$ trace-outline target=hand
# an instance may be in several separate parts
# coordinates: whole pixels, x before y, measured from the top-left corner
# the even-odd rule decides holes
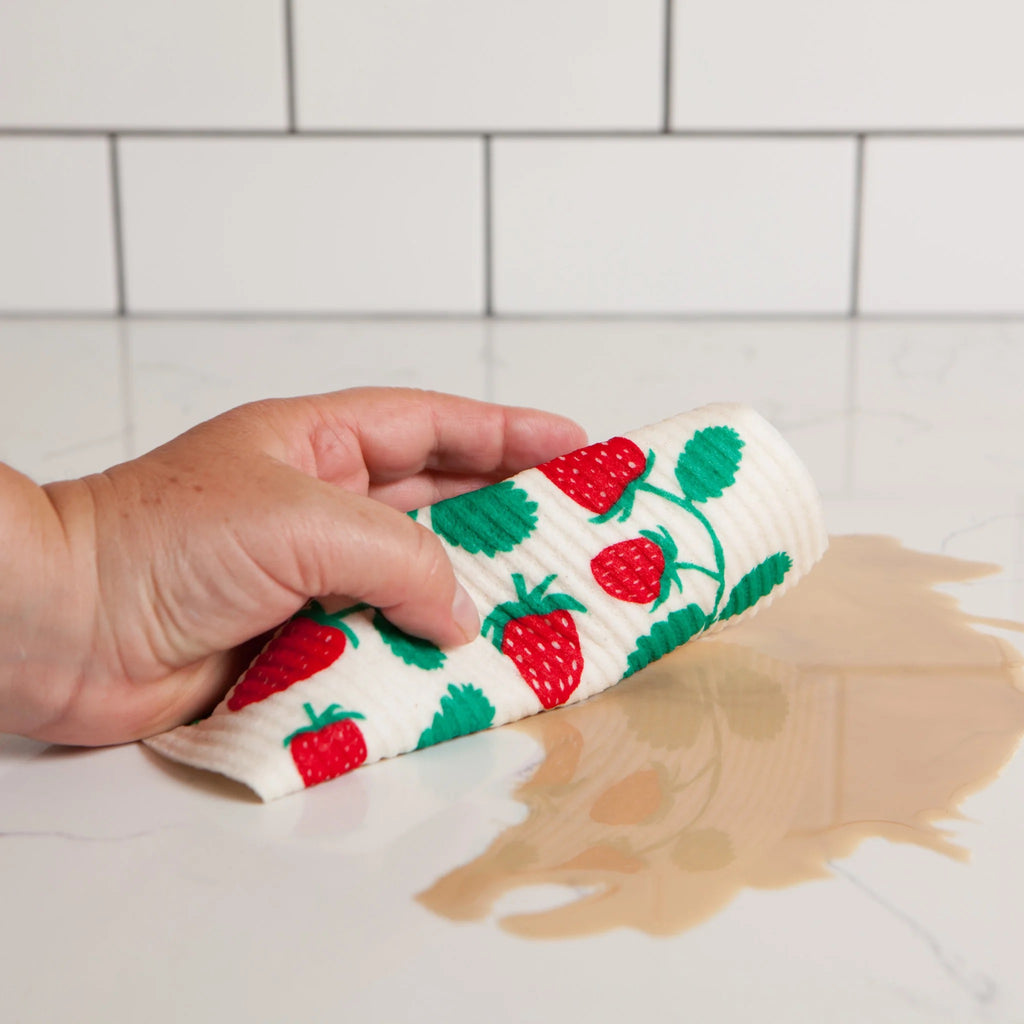
[[[456,580],[440,541],[403,512],[495,481],[584,444],[582,428],[561,417],[428,392],[393,389],[360,389],[304,398],[258,402],[209,420],[147,455],[97,475],[39,488],[7,467],[0,467],[0,527],[9,539],[0,566],[9,584],[0,598],[0,729],[55,742],[95,745],[130,741],[191,720],[214,707],[254,653],[253,641],[298,610],[309,597],[335,595],[379,607],[398,627],[443,645],[464,644],[479,631],[478,615]]]

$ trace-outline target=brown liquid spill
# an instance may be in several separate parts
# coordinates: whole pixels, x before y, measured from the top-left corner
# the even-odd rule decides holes
[[[530,937],[565,937],[628,926],[653,934],[675,934],[713,916],[745,888],[781,887],[828,875],[827,860],[848,854],[869,836],[915,844],[957,858],[967,858],[935,822],[956,817],[961,799],[991,780],[1011,757],[1024,730],[1022,655],[1008,643],[972,628],[979,623],[1021,629],[1020,624],[973,619],[933,586],[987,576],[994,567],[906,549],[886,536],[836,536],[825,558],[797,588],[747,622],[688,645],[595,699],[516,724],[543,744],[545,760],[515,795],[529,806],[528,820],[503,832],[480,857],[446,875],[417,898],[431,910],[452,920],[482,919],[500,896],[520,888],[554,884],[580,889],[579,898],[553,909],[502,918],[504,929]]]

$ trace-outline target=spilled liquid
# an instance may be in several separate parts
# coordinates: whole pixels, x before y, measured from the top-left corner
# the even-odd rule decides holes
[[[480,857],[446,875],[417,898],[435,913],[457,920],[484,918],[498,899],[513,890],[551,884],[566,886],[571,900],[552,909],[503,917],[502,927],[533,938],[573,936],[626,926],[654,934],[675,934],[709,918],[746,888],[781,887],[827,875],[827,861],[847,854],[869,836],[913,844],[959,859],[967,858],[936,822],[957,817],[960,800],[992,779],[1012,755],[1024,730],[1023,658],[1011,644],[973,628],[979,623],[933,587],[987,576],[994,567],[904,549],[893,539],[875,536],[836,537],[821,564],[794,590],[747,622],[686,646],[596,699],[517,723],[544,746],[544,761],[515,795],[529,807],[529,818],[501,834]],[[999,621],[989,625],[1020,629],[1018,624]]]

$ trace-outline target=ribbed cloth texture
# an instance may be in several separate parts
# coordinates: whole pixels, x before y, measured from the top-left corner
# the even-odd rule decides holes
[[[819,559],[827,544],[819,497],[806,469],[773,427],[752,410],[738,405],[711,405],[569,454],[496,485],[420,510],[415,519],[438,535],[483,618],[483,634],[470,645],[443,650],[399,632],[373,609],[312,605],[282,627],[210,718],[145,741],[167,757],[239,779],[267,801],[342,774],[360,765],[588,698],[690,639],[737,621],[785,591]]]

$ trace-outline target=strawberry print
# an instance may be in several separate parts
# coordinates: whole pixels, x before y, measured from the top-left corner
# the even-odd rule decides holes
[[[314,602],[286,623],[251,664],[228,699],[227,706],[231,712],[266,698],[312,676],[335,662],[344,652],[349,640],[355,648],[359,644],[356,636],[343,621],[343,617],[364,606],[355,606],[329,615],[318,602]]]
[[[640,530],[640,536],[613,544],[603,549],[591,561],[592,576],[607,594],[621,601],[642,604],[652,603],[651,612],[665,602],[673,583],[683,588],[677,572],[680,567],[675,561],[678,551],[672,537],[662,525],[656,531]]]
[[[564,704],[579,685],[584,664],[578,632],[571,611],[587,612],[585,607],[571,596],[564,594],[548,594],[547,590],[556,577],[551,574],[532,590],[527,590],[524,577],[517,573],[512,576],[517,600],[499,605],[482,624],[483,635],[489,636],[497,649],[512,660],[519,674],[536,695],[545,709]]]
[[[599,516],[603,521],[618,512],[624,520],[631,510],[633,485],[643,480],[650,469],[647,457],[633,441],[619,436],[607,441],[590,445],[556,458],[537,468],[559,489],[578,504]]]
[[[285,738],[284,746],[290,749],[292,758],[305,786],[309,787],[331,779],[353,770],[366,760],[367,749],[363,735],[355,720],[365,718],[360,713],[343,710],[339,705],[331,704],[319,714],[315,712],[312,704],[306,703],[303,707],[310,722]]]

